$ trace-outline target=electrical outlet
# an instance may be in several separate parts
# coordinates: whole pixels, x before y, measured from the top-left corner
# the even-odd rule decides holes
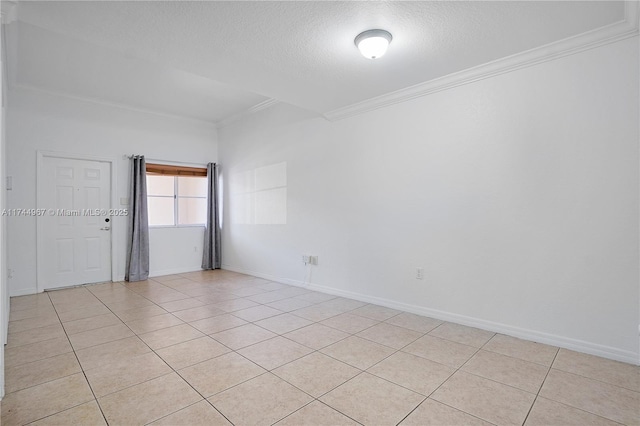
[[[425,279],[424,278],[424,269],[423,267],[420,267],[416,268],[416,279],[421,280]]]
[[[302,258],[303,263],[306,265],[310,263],[310,256],[308,255],[303,255]]]
[[[14,269],[13,271],[13,269],[9,269],[8,268],[7,273],[9,279],[13,278]]]
[[[310,260],[310,264],[314,265],[318,265],[318,256],[309,256]]]

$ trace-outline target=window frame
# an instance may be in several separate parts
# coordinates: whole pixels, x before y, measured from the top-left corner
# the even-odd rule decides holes
[[[207,194],[203,197],[195,196],[180,196],[178,178],[181,177],[194,177],[206,179],[207,175],[207,168],[202,168],[186,167],[147,163],[146,168],[146,177],[151,176],[171,176],[173,179],[173,195],[149,195],[147,192],[147,200],[149,197],[158,198],[173,198],[174,223],[171,225],[148,225],[149,228],[183,228],[206,227],[206,223],[196,224],[180,224],[179,207],[179,199],[204,199],[206,204]]]

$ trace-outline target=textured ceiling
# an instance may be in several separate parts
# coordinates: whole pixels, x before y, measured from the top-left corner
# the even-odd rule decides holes
[[[562,1],[516,2],[313,2],[186,2],[179,1],[145,2],[28,2],[18,3],[19,22],[16,82],[22,85],[108,101],[216,122],[272,97],[318,113],[324,113],[617,22],[624,19],[624,2]],[[393,33],[393,41],[386,56],[374,61],[362,58],[352,42],[361,30],[383,28]]]

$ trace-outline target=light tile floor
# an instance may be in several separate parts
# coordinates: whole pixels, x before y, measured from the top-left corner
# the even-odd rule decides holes
[[[225,271],[207,271],[160,277],[137,283],[109,283],[12,298],[8,342],[5,352],[6,393],[2,406],[2,425],[273,425],[523,425],[640,425],[640,367],[634,366],[425,317]]]

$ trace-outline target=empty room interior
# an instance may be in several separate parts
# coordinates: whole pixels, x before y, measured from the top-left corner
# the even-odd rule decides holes
[[[640,2],[632,1],[2,1],[0,196],[0,400],[2,425],[547,425],[640,425]]]

